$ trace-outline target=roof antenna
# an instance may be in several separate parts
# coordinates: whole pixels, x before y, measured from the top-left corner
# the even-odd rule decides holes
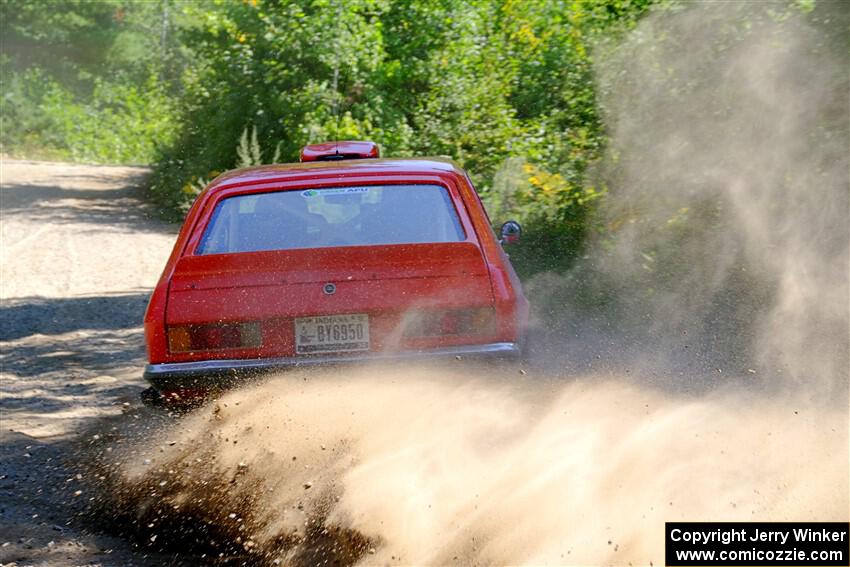
[[[342,0],[337,0],[337,13],[336,20],[337,24],[335,42],[335,61],[333,75],[333,110],[335,121],[335,129],[334,138],[336,147],[335,148],[336,155],[340,155],[338,150],[340,118],[339,115],[339,103],[341,96],[338,89],[338,85],[340,61],[340,34],[342,22]]]

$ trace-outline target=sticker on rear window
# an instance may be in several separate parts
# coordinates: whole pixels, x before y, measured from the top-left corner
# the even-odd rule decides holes
[[[344,188],[339,188],[325,189],[321,190],[321,195],[355,194],[356,193],[368,193],[371,189],[368,187],[348,187]],[[319,195],[320,191],[312,189],[302,191],[301,195],[308,198]]]

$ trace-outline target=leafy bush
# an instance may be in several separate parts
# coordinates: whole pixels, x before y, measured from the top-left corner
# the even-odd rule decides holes
[[[511,246],[511,254],[517,259],[516,266],[523,276],[543,271],[563,269],[571,264],[581,252],[588,232],[594,229],[594,213],[597,202],[605,195],[605,190],[588,185],[579,185],[569,181],[561,174],[548,172],[539,166],[526,162],[521,158],[508,159],[495,175],[493,188],[485,194],[484,200],[492,220],[498,224],[510,219],[520,221],[525,232],[519,244]]]
[[[3,151],[26,156],[101,163],[146,164],[156,159],[158,145],[170,143],[174,127],[172,103],[153,74],[143,86],[95,79],[90,101],[82,102],[70,91],[48,76],[38,68],[31,68],[22,73],[9,72],[9,81],[4,85],[2,113]]]

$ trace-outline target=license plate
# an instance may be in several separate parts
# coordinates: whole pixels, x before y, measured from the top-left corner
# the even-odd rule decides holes
[[[335,315],[301,318],[295,318],[296,354],[310,354],[332,352],[341,352],[364,351],[369,349],[369,319],[367,314],[350,314],[346,315]]]

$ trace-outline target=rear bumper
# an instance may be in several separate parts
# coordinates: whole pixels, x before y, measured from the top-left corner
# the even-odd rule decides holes
[[[364,354],[344,354],[332,356],[267,358],[263,359],[230,359],[193,362],[149,364],[144,370],[144,378],[155,388],[161,391],[183,389],[225,387],[233,385],[247,377],[261,373],[275,370],[323,365],[380,362],[400,362],[412,360],[425,360],[446,358],[475,359],[501,359],[508,360],[517,359],[520,355],[520,347],[514,343],[505,342],[480,345],[468,345],[408,352]]]

